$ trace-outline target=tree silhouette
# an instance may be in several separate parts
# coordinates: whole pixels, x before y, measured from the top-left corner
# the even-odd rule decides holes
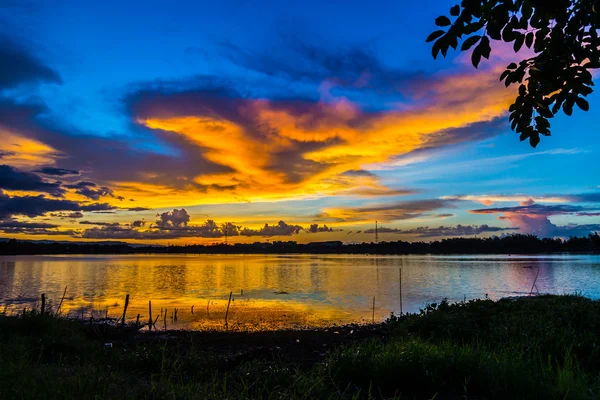
[[[589,111],[589,103],[583,98],[593,92],[593,79],[590,70],[600,68],[600,0],[465,0],[450,9],[450,16],[440,16],[435,20],[436,26],[444,28],[435,31],[429,35],[426,42],[433,42],[432,51],[434,59],[441,53],[445,57],[450,47],[456,49],[462,39],[461,52],[472,49],[471,60],[476,69],[482,58],[490,59],[492,40],[513,43],[514,52],[519,52],[524,46],[532,50],[533,56],[509,65],[499,78],[508,86],[519,83],[518,95],[509,109],[510,113],[511,128],[520,134],[520,141],[528,139],[532,147],[536,147],[540,140],[540,135],[550,136],[550,124],[549,119],[561,111],[570,116],[575,104],[583,111]]]

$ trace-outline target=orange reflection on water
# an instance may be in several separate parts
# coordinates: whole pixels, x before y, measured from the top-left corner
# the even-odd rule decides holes
[[[370,322],[374,318],[379,321],[400,310],[400,295],[404,312],[416,312],[428,302],[439,302],[443,297],[452,301],[488,297],[495,299],[508,296],[527,295],[539,270],[537,286],[543,293],[570,293],[579,292],[594,298],[600,297],[600,256],[594,256],[380,256],[358,255],[210,255],[198,256],[144,255],[116,256],[42,256],[0,257],[0,306],[14,312],[38,306],[40,294],[45,293],[49,309],[56,310],[66,287],[67,291],[61,310],[73,316],[119,318],[123,312],[125,296],[130,295],[127,319],[134,322],[140,314],[140,321],[146,323],[149,319],[148,301],[152,301],[152,313],[158,329],[191,329],[224,329],[229,292],[232,296],[228,317],[228,327],[232,330],[258,330],[321,326],[357,322]],[[177,319],[172,315],[177,307]]]

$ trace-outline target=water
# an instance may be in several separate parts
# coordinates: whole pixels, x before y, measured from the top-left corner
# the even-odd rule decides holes
[[[67,291],[62,310],[72,316],[117,317],[122,316],[125,294],[131,294],[127,317],[132,321],[139,313],[141,321],[148,321],[148,300],[152,301],[153,317],[159,316],[157,327],[189,329],[223,329],[229,293],[233,292],[229,313],[229,329],[247,330],[291,328],[371,321],[373,317],[373,296],[375,300],[374,319],[379,321],[400,310],[400,268],[402,272],[402,306],[404,312],[416,312],[426,304],[446,298],[452,301],[488,297],[495,299],[528,294],[539,271],[536,285],[541,293],[579,293],[592,298],[600,298],[600,255],[506,256],[381,256],[359,255],[204,255],[198,256],[176,255],[105,255],[99,256],[32,256],[0,257],[0,306],[11,312],[38,306],[40,294],[45,293],[50,307],[55,311],[66,287]],[[178,308],[178,319],[173,318],[174,308]]]

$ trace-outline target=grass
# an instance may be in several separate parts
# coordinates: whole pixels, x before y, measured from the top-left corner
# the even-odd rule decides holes
[[[577,296],[542,296],[509,301],[477,300],[459,304],[442,303],[430,305],[419,314],[391,318],[376,330],[371,338],[339,346],[314,364],[304,366],[293,355],[280,353],[277,346],[261,345],[258,352],[256,347],[219,346],[203,343],[192,333],[180,335],[175,339],[124,340],[107,349],[94,327],[72,321],[30,313],[17,317],[0,315],[0,398],[5,399],[238,399],[509,399],[600,399],[600,302]]]

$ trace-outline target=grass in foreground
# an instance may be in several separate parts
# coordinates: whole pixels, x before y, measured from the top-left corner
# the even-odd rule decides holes
[[[129,340],[107,348],[94,330],[75,322],[31,314],[21,317],[0,316],[0,399],[205,399],[259,399],[351,399],[355,398],[442,399],[600,399],[600,302],[577,296],[545,296],[510,301],[477,300],[462,304],[431,305],[420,314],[391,318],[369,339],[339,346],[320,361],[307,366],[290,354],[283,354],[276,345],[261,344],[259,350],[254,346],[224,346],[202,343],[202,336],[190,332],[175,339]]]

